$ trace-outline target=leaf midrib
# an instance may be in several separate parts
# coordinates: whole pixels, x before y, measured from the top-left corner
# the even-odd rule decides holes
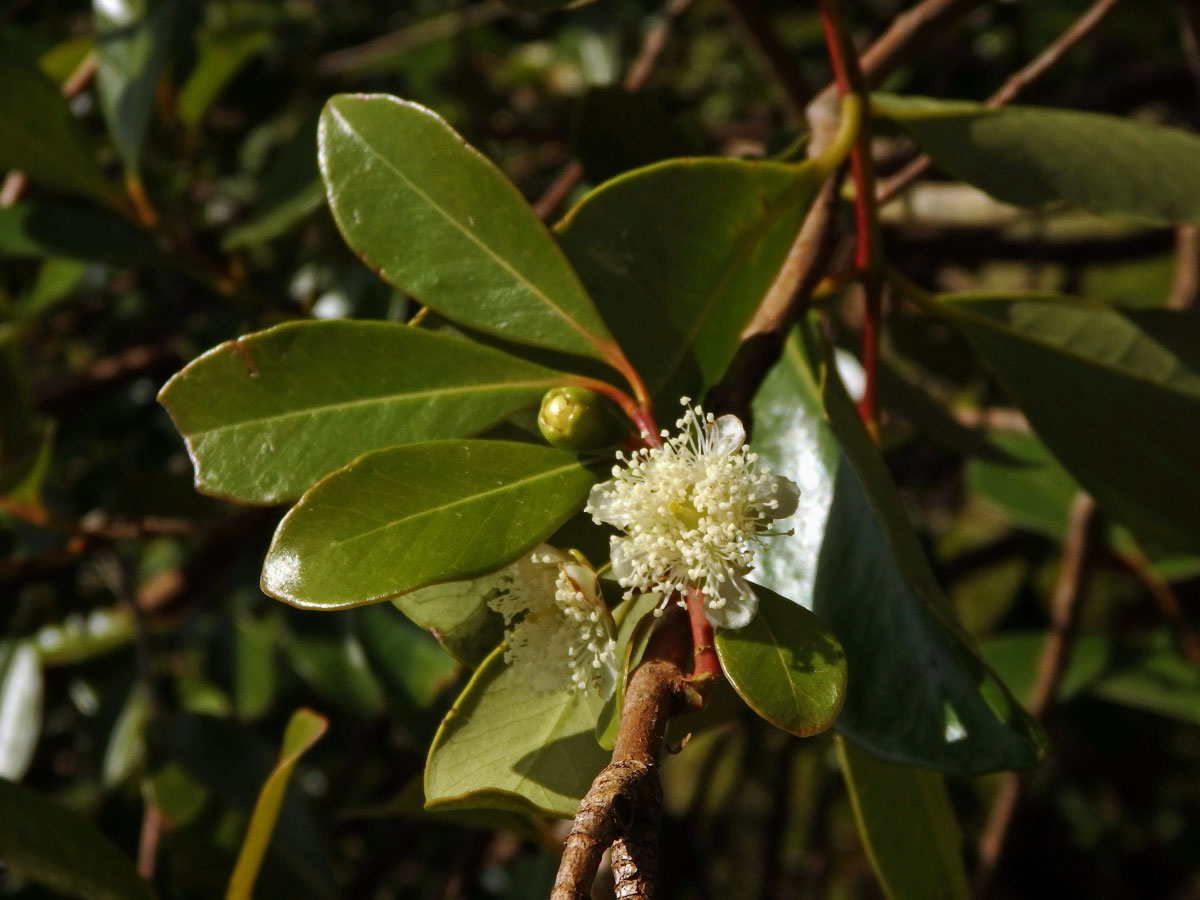
[[[604,342],[585,327],[556,303],[548,295],[478,237],[472,230],[465,226],[412,181],[405,173],[379,152],[371,142],[345,118],[337,106],[330,105],[331,112],[347,130],[358,138],[365,149],[391,171],[438,214],[518,282],[527,288],[530,294],[578,332],[594,347],[601,348]]]
[[[376,527],[336,541],[332,541],[312,555],[316,556],[347,544],[368,538],[377,533],[400,527],[408,523],[453,509],[457,507],[471,504],[490,496],[507,492],[526,484],[553,477],[577,468],[582,469],[578,462],[572,460],[554,468],[540,471],[513,481],[506,482],[497,487],[472,493],[467,496],[433,507],[428,507],[414,513],[397,518]],[[295,509],[304,509],[303,501]]]
[[[511,388],[533,388],[554,386],[560,382],[551,378],[511,382],[500,382],[482,385],[477,384],[450,388],[439,388],[374,396],[355,400],[323,404],[266,416],[245,419],[204,429],[188,432],[189,438],[199,438],[235,429],[268,423],[282,422],[295,418],[390,403],[416,402],[437,396],[451,396],[457,394],[498,392]]]

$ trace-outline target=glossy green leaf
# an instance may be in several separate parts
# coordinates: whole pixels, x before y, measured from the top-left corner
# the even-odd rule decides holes
[[[738,629],[716,629],[715,646],[726,677],[737,692],[755,712],[779,728],[801,737],[813,735],[831,727],[844,702],[847,676],[845,653],[837,639],[811,611],[761,586],[754,586],[761,606],[748,626]]]
[[[794,338],[757,398],[755,449],[780,472],[796,481],[801,491],[800,510],[782,525],[795,528],[795,536],[773,540],[752,577],[780,593],[810,607],[840,640],[847,656],[848,680],[845,704],[834,727],[883,759],[965,774],[1034,766],[1044,752],[1040,730],[977,656],[932,575],[886,469],[829,363],[815,360],[814,352]],[[805,330],[806,341],[816,341],[811,331]]]
[[[122,207],[121,195],[101,172],[84,131],[74,118],[58,87],[43,75],[32,60],[26,60],[9,41],[0,46],[0,170],[17,169],[46,186],[92,198],[113,207]]]
[[[355,619],[355,632],[375,675],[395,700],[401,704],[401,709],[426,709],[455,678],[460,670],[458,663],[441,647],[433,636],[416,627],[397,610],[385,604],[358,609]]]
[[[573,456],[550,448],[509,442],[475,441],[438,441],[402,446],[367,454],[312,488],[280,523],[263,567],[262,588],[269,594],[294,605],[312,608],[334,608],[378,602],[433,583],[462,579],[498,568],[533,548],[581,507],[596,477]]]
[[[874,94],[871,105],[875,113],[897,121],[944,170],[1006,202],[1024,206],[1037,206],[1063,199],[1098,213],[1117,214],[1155,221],[1200,223],[1200,136],[1178,129],[1166,128],[1112,116],[1061,109],[1009,106],[990,110],[976,103]]]
[[[227,900],[249,900],[283,803],[288,783],[299,760],[321,737],[328,728],[328,720],[310,710],[302,708],[292,715],[285,731],[278,763],[261,790],[226,894]]]
[[[319,125],[319,161],[333,215],[348,244],[387,281],[455,322],[514,341],[603,359],[614,352],[608,330],[561,251],[513,185],[485,158],[435,114],[416,104],[385,95],[337,95],[326,106]]]
[[[888,900],[969,900],[970,894],[962,854],[962,840],[942,775],[923,769],[885,762],[845,738],[839,738],[837,744],[842,771],[849,793],[858,829],[872,866]]]
[[[41,662],[31,643],[8,640],[0,643],[0,778],[17,781],[23,778],[33,760],[34,754],[42,729],[43,700],[44,688]]]
[[[151,900],[151,887],[137,873],[131,860],[115,846],[93,825],[40,793],[0,778],[0,858],[8,871],[42,886],[59,896],[95,900]]]
[[[558,225],[560,243],[666,417],[672,417],[681,395],[695,396],[719,379],[734,356],[741,332],[773,282],[819,186],[818,174],[809,166],[719,159],[671,160],[627,174],[594,190]]]
[[[503,648],[497,648],[478,670],[445,719],[431,746],[425,773],[426,806],[431,809],[463,807],[499,808],[571,818],[598,771],[609,761],[609,754],[596,743],[595,729],[601,703],[595,692],[535,692],[503,658]]]
[[[0,210],[0,254],[13,257],[65,257],[71,259],[104,262],[119,266],[163,266],[169,261],[149,239],[133,231],[112,215],[98,210],[79,210],[35,202],[27,202]]]
[[[1195,436],[1200,429],[1200,318],[1191,313],[1162,311],[1129,316],[1112,308],[1058,295],[940,295],[934,308],[959,328],[1018,401],[1035,431],[1076,479],[1108,511],[1140,535],[1173,550],[1200,550],[1200,479],[1195,478]]]
[[[153,110],[158,81],[169,52],[176,11],[176,0],[92,0],[98,59],[96,85],[101,109],[114,142],[127,170],[136,170]]]
[[[213,103],[242,67],[269,43],[270,31],[254,30],[228,33],[223,31],[203,33],[197,40],[197,63],[180,89],[176,106],[179,121],[189,131],[198,131]]]
[[[548,388],[572,378],[470,341],[390,322],[332,320],[288,323],[223,344],[196,359],[168,382],[159,395],[186,441],[195,466],[197,488],[207,493],[246,502],[270,503],[293,499],[322,477],[371,450],[424,440],[475,435],[522,408],[535,406]]]

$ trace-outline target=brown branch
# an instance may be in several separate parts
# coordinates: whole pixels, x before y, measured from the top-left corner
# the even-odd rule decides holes
[[[827,180],[809,212],[780,271],[743,333],[733,361],[705,399],[706,409],[736,414],[751,429],[750,403],[763,379],[779,358],[791,326],[807,306],[812,292],[827,272],[836,246],[835,212],[844,170]],[[898,16],[889,28],[858,59],[866,87],[874,86],[919,50],[951,21],[981,4],[983,0],[925,0]],[[811,159],[828,148],[836,131],[838,103],[836,83],[829,84],[807,105],[806,113],[813,136],[807,152]]]
[[[1125,551],[1117,553],[1117,558],[1144,586],[1164,618],[1174,630],[1179,645],[1185,656],[1193,665],[1200,667],[1200,637],[1189,627],[1178,599],[1170,584],[1156,572],[1142,551],[1135,546]]]
[[[313,69],[319,77],[351,73],[360,74],[385,67],[401,54],[437,41],[447,39],[465,31],[491,23],[511,14],[512,10],[496,0],[486,0],[476,5],[435,16],[357,45],[328,53],[317,58]]]
[[[628,92],[636,93],[645,86],[665,47],[674,22],[689,6],[693,0],[669,0],[659,19],[646,35],[637,56],[631,63],[621,86]],[[583,166],[576,160],[572,160],[560,173],[533,206],[535,212],[543,221],[553,215],[583,178],[584,174]]]
[[[698,707],[703,701],[685,672],[692,649],[688,621],[685,611],[671,604],[655,627],[643,661],[630,676],[621,715],[621,722],[610,764],[598,775],[580,805],[563,853],[551,900],[583,900],[591,897],[591,889],[603,852],[621,836],[626,839],[619,853],[625,875],[617,872],[617,881],[652,889],[653,877],[645,847],[653,843],[663,799],[656,765],[663,749],[668,719],[677,714]]]
[[[985,106],[995,108],[1009,103],[1056,64],[1072,49],[1091,33],[1120,0],[1096,0],[1092,6],[1036,57],[1008,78],[1000,88],[987,99]],[[920,155],[879,187],[878,199],[882,204],[893,198],[920,177],[933,164],[929,155]]]
[[[1166,304],[1169,309],[1183,310],[1195,308],[1200,302],[1200,227],[1193,225],[1182,225],[1177,227],[1175,234],[1175,260],[1172,283]]]
[[[1068,530],[1064,546],[1061,572],[1052,599],[1050,632],[1043,647],[1028,708],[1031,714],[1040,721],[1045,722],[1065,671],[1078,621],[1097,505],[1089,494],[1078,493],[1071,509]],[[1024,779],[1018,773],[1006,773],[994,801],[979,842],[979,856],[973,895],[977,900],[982,900],[987,894],[1025,785]]]

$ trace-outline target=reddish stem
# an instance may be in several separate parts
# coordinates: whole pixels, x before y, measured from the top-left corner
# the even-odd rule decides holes
[[[879,336],[882,311],[878,219],[875,180],[870,147],[869,102],[858,57],[851,44],[835,0],[820,0],[821,19],[839,96],[855,93],[863,99],[863,120],[850,153],[850,167],[855,190],[854,203],[857,242],[854,263],[862,279],[866,304],[863,332],[862,362],[866,376],[866,385],[859,411],[873,437],[878,437],[877,385]]]
[[[721,678],[722,672],[715,648],[715,640],[713,628],[705,613],[703,594],[698,588],[688,587],[686,593],[686,602],[691,628],[693,644],[693,667],[692,680],[703,679],[716,679]]]

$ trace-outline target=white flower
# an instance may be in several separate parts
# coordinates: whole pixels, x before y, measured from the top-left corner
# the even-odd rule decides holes
[[[488,598],[488,605],[504,617],[506,629],[505,659],[510,665],[522,667],[534,688],[544,693],[567,687],[572,690],[596,690],[604,699],[612,695],[617,679],[615,629],[612,616],[601,597],[596,572],[578,558],[544,544],[531,553],[497,573],[494,583],[500,590]]]
[[[612,479],[593,487],[585,510],[598,522],[608,522],[625,533],[610,539],[613,575],[628,592],[657,590],[678,591],[681,598],[689,585],[703,592],[707,617],[717,627],[738,628],[747,625],[757,612],[758,600],[744,577],[752,568],[754,550],[762,544],[771,522],[794,514],[800,497],[796,484],[764,467],[756,470],[757,455],[747,450],[742,422],[730,414],[717,418],[690,406],[676,423],[681,432],[656,448],[638,450],[628,458],[619,452]]]

